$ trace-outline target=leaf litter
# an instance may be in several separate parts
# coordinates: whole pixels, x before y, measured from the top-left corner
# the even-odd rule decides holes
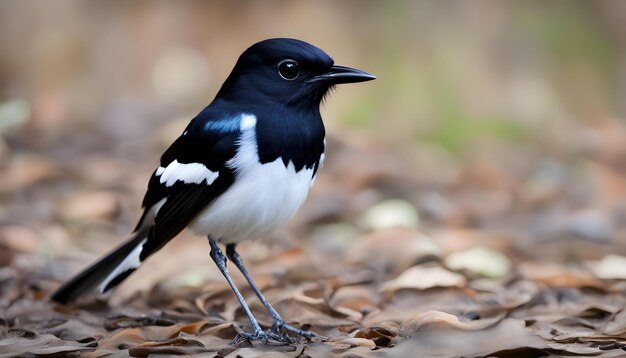
[[[601,198],[576,193],[582,186],[563,174],[538,193],[535,168],[530,168],[526,178],[515,178],[502,169],[481,163],[466,163],[454,181],[419,183],[403,173],[404,168],[390,161],[382,173],[363,165],[351,175],[344,167],[362,155],[351,143],[336,143],[339,160],[329,159],[311,197],[288,231],[276,234],[275,240],[241,244],[241,252],[259,286],[287,323],[326,336],[327,340],[295,341],[291,344],[232,341],[238,334],[250,330],[249,322],[225,281],[209,260],[207,242],[184,233],[109,296],[91,295],[72,308],[49,303],[47,297],[63,281],[121,240],[133,224],[148,165],[105,157],[72,161],[91,165],[65,165],[33,150],[19,160],[10,156],[0,173],[5,180],[0,183],[0,357],[27,356],[137,357],[184,355],[207,357],[327,357],[402,357],[411,356],[464,357],[622,356],[626,351],[626,273],[624,226],[614,219],[624,215],[623,206],[610,195],[616,180],[607,180],[606,164],[587,165],[591,186]],[[238,272],[230,271],[263,328],[270,328],[273,321]],[[94,163],[99,163],[109,172],[94,176]],[[590,198],[581,210],[580,197]],[[132,173],[129,181],[119,173]],[[614,169],[610,176],[622,175]]]
[[[327,341],[299,342],[288,345],[270,344],[266,346],[260,342],[232,344],[232,338],[250,327],[227,286],[218,281],[164,291],[158,284],[150,291],[136,293],[114,304],[95,297],[75,309],[48,303],[45,297],[58,281],[42,272],[4,268],[1,293],[3,330],[0,340],[0,358],[21,355],[52,356],[79,355],[89,357],[112,355],[143,357],[154,355],[181,355],[246,357],[265,356],[285,357],[342,355],[359,356],[410,356],[417,352],[439,357],[526,356],[568,355],[573,356],[618,356],[626,344],[626,301],[617,282],[600,280],[583,267],[569,268],[553,264],[526,262],[502,279],[495,280],[488,274],[479,276],[467,270],[451,271],[442,258],[420,263],[418,254],[414,263],[396,274],[396,268],[372,267],[368,262],[349,260],[339,264],[336,275],[313,277],[283,271],[260,280],[277,310],[292,324],[328,337]],[[244,294],[262,325],[267,328],[273,323],[250,290],[243,288]],[[299,249],[295,255],[303,262],[321,260]],[[35,255],[20,249],[15,256]],[[361,279],[351,279],[355,274]]]

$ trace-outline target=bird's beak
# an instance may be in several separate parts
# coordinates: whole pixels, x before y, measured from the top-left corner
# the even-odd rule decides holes
[[[373,80],[377,78],[375,76],[367,72],[358,69],[342,66],[335,65],[331,67],[329,71],[323,74],[313,77],[312,81],[319,82],[328,82],[334,84],[352,83],[363,82]]]

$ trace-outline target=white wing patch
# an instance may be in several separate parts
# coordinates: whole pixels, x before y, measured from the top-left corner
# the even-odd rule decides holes
[[[177,181],[181,181],[187,184],[193,183],[200,184],[205,180],[207,185],[211,185],[219,176],[219,172],[214,172],[210,170],[204,165],[200,163],[180,163],[176,160],[175,160],[165,167],[159,167],[156,171],[155,175],[160,177],[160,183],[164,184],[168,187],[174,185]]]
[[[103,293],[108,284],[113,280],[119,275],[131,269],[138,269],[141,265],[140,255],[143,249],[144,244],[147,242],[147,238],[142,240],[140,244],[136,246],[122,262],[113,270],[99,286],[100,293]]]

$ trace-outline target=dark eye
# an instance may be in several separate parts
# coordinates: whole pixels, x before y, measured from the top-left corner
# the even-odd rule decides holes
[[[298,62],[291,60],[282,60],[278,65],[278,70],[281,77],[287,80],[292,80],[296,78],[300,73],[300,68]]]

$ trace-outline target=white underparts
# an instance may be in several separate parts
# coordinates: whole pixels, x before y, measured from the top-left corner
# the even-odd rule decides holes
[[[147,238],[142,240],[139,245],[134,248],[129,254],[102,282],[99,286],[100,293],[103,293],[105,289],[116,277],[125,272],[129,270],[139,268],[141,264],[140,255],[143,249],[144,244],[147,242]]]
[[[196,184],[200,184],[205,181],[207,185],[211,185],[219,176],[219,172],[214,172],[208,169],[204,164],[198,163],[180,163],[176,160],[175,160],[165,167],[160,167],[156,170],[155,175],[160,177],[160,183],[164,184],[168,187],[174,185],[177,181],[181,181],[187,184],[195,183]]]

